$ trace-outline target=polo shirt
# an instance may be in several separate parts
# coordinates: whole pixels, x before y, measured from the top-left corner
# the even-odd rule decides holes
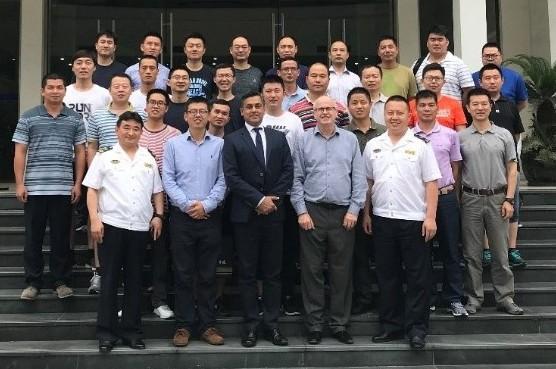
[[[333,66],[329,66],[329,78],[330,78],[327,90],[327,95],[335,100],[340,102],[345,105],[347,105],[347,96],[350,91],[355,87],[362,87],[360,79],[358,75],[348,70],[346,65],[341,73],[336,72]]]
[[[371,139],[376,137],[386,132],[386,128],[381,125],[377,125],[371,118],[371,125],[368,130],[364,132],[357,127],[353,120],[351,121],[350,125],[344,128],[355,134],[357,138],[360,148],[362,154],[366,145]]]
[[[300,117],[301,121],[302,121],[304,130],[307,130],[316,126],[317,124],[316,120],[314,116],[313,103],[310,101],[308,96],[306,96],[291,107],[289,111]],[[336,101],[337,116],[335,121],[337,126],[340,127],[347,126],[349,123],[349,116],[346,111],[346,108],[340,103]]]
[[[282,109],[288,111],[292,105],[304,98],[307,94],[307,90],[303,89],[297,85],[297,89],[296,90],[293,94],[289,95],[285,94],[282,103]]]
[[[440,94],[449,96],[457,100],[462,100],[462,88],[471,88],[475,86],[474,82],[468,67],[462,60],[454,55],[449,51],[448,52],[444,59],[439,64],[445,68],[445,81]],[[427,54],[416,74],[416,78],[419,90],[425,89],[422,82],[422,74],[424,67],[431,63],[429,60],[431,54]],[[416,62],[414,62],[411,66],[412,70]]]
[[[493,123],[486,132],[482,134],[472,125],[459,132],[460,144],[461,152],[463,160],[462,165],[462,184],[467,187],[478,189],[496,189],[507,185],[506,171],[508,162],[516,161],[516,152],[514,140],[510,132],[504,128],[499,127]]]
[[[87,133],[87,141],[97,141],[99,152],[102,149],[108,149],[115,145],[118,141],[116,133],[116,123],[119,117],[117,114],[115,114],[109,110],[111,106],[110,104],[108,108],[95,111],[90,117]],[[137,112],[143,119],[144,122],[147,118],[146,113],[142,110]],[[129,104],[128,109],[130,111],[134,111],[133,105]]]
[[[511,101],[516,104],[519,102],[528,100],[528,94],[524,79],[519,73],[509,68],[505,67],[501,67],[502,71],[502,75],[504,80],[501,90],[501,94]],[[476,87],[480,87],[479,71],[472,73],[473,79]]]
[[[441,95],[437,102],[438,109],[436,118],[439,123],[448,128],[455,130],[457,126],[461,126],[466,127],[467,123],[461,102],[450,97]],[[409,126],[412,127],[417,123],[419,119],[416,110],[416,101],[412,99],[409,103],[410,107]]]
[[[457,162],[462,160],[460,149],[459,137],[456,131],[443,126],[437,122],[431,131],[426,134],[417,123],[413,130],[413,132],[418,136],[423,137],[430,141],[442,178],[438,179],[438,187],[441,188],[455,184],[455,180],[453,176],[452,163]]]
[[[64,105],[58,117],[52,117],[47,111],[44,105],[38,105],[22,114],[17,124],[12,141],[27,146],[27,153],[24,182],[28,195],[70,195],[74,182],[73,174],[74,146],[86,143],[86,133],[84,123],[80,115]]]
[[[524,129],[520,115],[516,105],[512,101],[501,95],[497,100],[493,102],[489,119],[495,124],[508,130],[513,136],[524,132]]]
[[[98,190],[98,210],[101,221],[112,226],[133,231],[148,231],[153,214],[153,208],[151,203],[152,195],[163,191],[161,180],[155,159],[145,148],[139,147],[132,160],[119,144],[115,144],[112,149],[96,155],[89,168],[83,182],[84,186]]]
[[[374,181],[371,192],[373,214],[377,216],[394,219],[418,221],[424,221],[426,214],[426,202],[425,183],[438,180],[441,176],[431,145],[416,137],[410,128],[397,143],[393,145],[387,132],[369,141],[363,154],[367,179]]]

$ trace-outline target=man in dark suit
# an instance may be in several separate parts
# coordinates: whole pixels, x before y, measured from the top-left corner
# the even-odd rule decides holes
[[[244,127],[226,136],[223,151],[223,166],[227,185],[231,192],[231,220],[234,225],[235,241],[238,258],[240,293],[243,307],[245,332],[242,337],[242,345],[246,347],[254,347],[257,341],[257,330],[261,319],[258,314],[256,276],[258,268],[262,273],[264,313],[263,318],[263,327],[264,337],[276,345],[284,346],[288,344],[287,338],[280,333],[277,324],[280,309],[281,289],[282,242],[283,234],[284,206],[282,202],[293,181],[293,163],[288,143],[283,133],[269,128],[264,129],[260,127],[264,113],[264,103],[260,93],[249,93],[243,96],[241,103],[241,113],[245,121]]]

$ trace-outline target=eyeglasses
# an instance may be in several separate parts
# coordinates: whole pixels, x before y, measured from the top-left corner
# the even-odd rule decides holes
[[[487,59],[487,60],[491,59],[495,59],[501,55],[499,54],[485,54],[481,57],[483,57],[483,59]]]
[[[232,78],[235,77],[231,74],[216,74],[216,77],[219,78]]]
[[[171,78],[171,79],[179,81],[179,80],[183,80],[185,81],[190,79],[188,78],[190,77],[186,76],[173,75]]]
[[[148,100],[148,104],[158,106],[162,106],[166,105],[166,102],[162,101],[152,100]]]
[[[327,113],[335,111],[337,109],[334,107],[322,107],[318,108],[315,108],[314,111],[318,113],[322,113],[327,112]]]
[[[445,78],[441,77],[435,77],[431,76],[427,76],[423,78],[425,80],[429,82],[440,82]]]
[[[208,111],[206,110],[199,110],[195,109],[193,110],[188,110],[187,113],[193,115],[204,115],[208,114]]]

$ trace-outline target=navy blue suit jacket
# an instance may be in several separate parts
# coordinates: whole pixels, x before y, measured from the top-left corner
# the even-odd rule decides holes
[[[278,210],[265,216],[270,220],[282,221],[284,217],[284,212],[282,203],[293,182],[293,162],[289,147],[285,136],[282,132],[268,128],[264,129],[266,140],[266,165],[258,159],[254,143],[246,126],[225,136],[223,152],[223,167],[227,186],[231,192],[231,221],[237,223],[246,223],[256,214],[255,210],[260,200],[265,196],[273,195],[279,197]]]

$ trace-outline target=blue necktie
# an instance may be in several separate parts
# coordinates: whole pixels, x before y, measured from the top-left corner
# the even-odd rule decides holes
[[[259,127],[256,128],[253,128],[256,134],[256,141],[255,139],[256,145],[255,144],[256,150],[256,152],[259,159],[262,163],[265,163],[264,151],[263,146],[262,137],[259,131],[263,129]]]

